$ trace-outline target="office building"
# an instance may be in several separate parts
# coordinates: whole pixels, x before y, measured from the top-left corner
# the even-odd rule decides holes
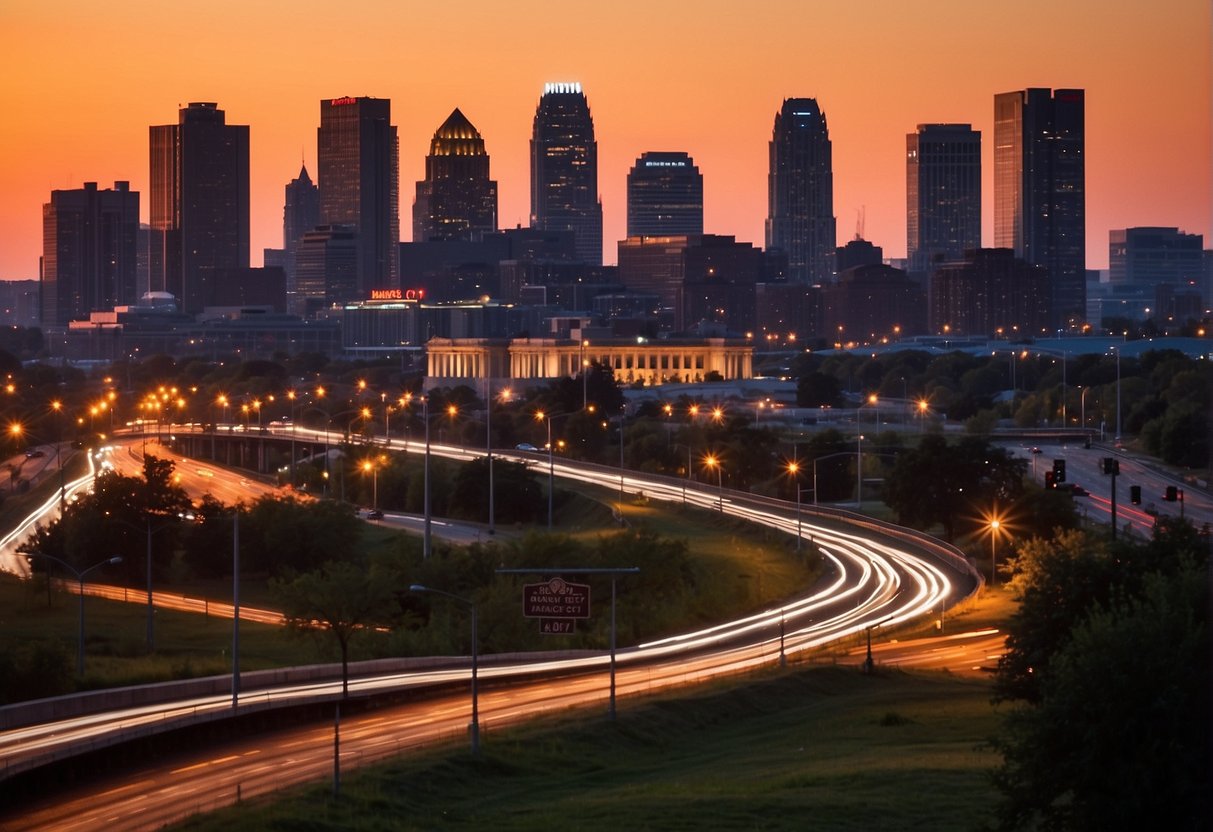
[[[664,331],[684,332],[702,324],[717,324],[732,331],[743,332],[752,328],[755,317],[755,285],[763,279],[764,259],[762,251],[731,236],[711,235],[683,235],[666,237],[632,237],[618,243],[618,280],[628,291],[657,296],[659,300],[659,327]]]
[[[584,262],[597,265],[602,264],[602,208],[598,193],[597,147],[593,122],[588,103],[579,83],[548,83],[545,87],[534,118],[531,146],[531,227],[545,231],[574,231],[577,257]]]
[[[304,234],[320,225],[320,201],[319,190],[312,181],[305,165],[301,165],[300,174],[285,186],[284,218],[283,227],[283,265],[286,275],[288,292],[293,291],[293,287],[298,250],[302,243]],[[272,264],[266,261],[267,266]]]
[[[938,261],[960,259],[967,250],[979,248],[981,240],[981,134],[968,124],[919,124],[915,133],[906,136],[907,192],[907,256],[911,272],[927,272],[931,264]]]
[[[226,125],[225,114],[215,103],[191,103],[180,110],[178,124],[150,126],[149,289],[174,294],[182,311],[189,315],[200,312],[216,270],[249,267],[249,126]]]
[[[1054,90],[1035,88],[995,95],[994,156],[994,246],[1013,250],[1015,256],[1048,270],[1052,313],[1051,326],[1056,329],[1080,325],[1085,317],[1085,156],[1084,90],[1075,89]]]
[[[895,340],[906,335],[917,335],[926,333],[926,295],[922,287],[910,280],[904,271],[879,263],[854,266],[841,271],[836,284],[825,286],[821,289],[821,332],[839,343],[854,342],[872,344]]]
[[[773,136],[769,146],[768,215],[766,222],[766,247],[782,249],[788,255],[789,279],[803,283],[822,283],[833,281],[836,240],[836,224],[833,208],[832,150],[826,117],[814,98],[786,99],[775,117]]]
[[[627,237],[654,236],[695,235],[703,233],[703,178],[689,154],[678,152],[646,152],[637,159],[627,177]]]
[[[1163,284],[1179,287],[1192,287],[1199,290],[1203,273],[1203,235],[1185,233],[1174,227],[1137,227],[1125,229],[1114,229],[1109,231],[1109,282],[1115,286],[1124,285],[1151,287]]]
[[[118,181],[112,189],[99,190],[96,182],[86,182],[82,189],[52,191],[50,201],[43,206],[43,245],[40,320],[45,326],[66,326],[70,321],[86,318],[92,312],[135,301],[137,292],[137,241],[139,226],[139,193],[130,191],[128,182]]]
[[[355,236],[357,260],[353,292],[365,298],[372,289],[399,288],[398,250],[399,238],[399,177],[397,128],[391,124],[390,100],[364,97],[343,97],[320,101],[321,116],[318,131],[317,167],[320,196],[320,226],[346,226]],[[342,287],[329,294],[345,301],[347,290]]]
[[[929,333],[989,337],[1031,337],[1051,333],[1050,278],[1046,267],[1029,264],[1008,249],[978,249],[967,252],[963,260],[940,263],[931,273],[928,283],[927,309]]]
[[[417,183],[413,214],[413,242],[455,240],[471,240],[480,234],[495,232],[497,228],[497,183],[490,178],[490,161],[482,136],[457,107],[434,134],[426,161],[426,178]]]
[[[305,233],[297,256],[294,292],[290,297],[288,312],[304,318],[327,306],[368,297],[369,293],[359,294],[357,287],[359,256],[358,237],[353,226],[320,226]]]

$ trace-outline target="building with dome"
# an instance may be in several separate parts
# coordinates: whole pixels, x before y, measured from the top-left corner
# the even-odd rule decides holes
[[[426,161],[426,178],[418,182],[413,210],[413,242],[471,240],[481,234],[497,231],[497,183],[489,177],[490,160],[482,136],[457,107],[434,134]]]

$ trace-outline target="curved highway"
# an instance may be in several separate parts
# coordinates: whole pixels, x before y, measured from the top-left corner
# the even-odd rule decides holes
[[[859,531],[847,529],[848,518],[797,512],[787,503],[626,472],[622,478],[623,491],[697,505],[812,539],[831,567],[827,578],[802,597],[734,621],[618,651],[617,691],[624,697],[748,670],[864,630],[924,617],[973,591],[977,579],[962,558],[923,537],[854,515]],[[76,801],[59,794],[53,806],[27,809],[20,818],[4,818],[4,828],[97,828],[118,823],[128,829],[155,828],[170,819],[287,785],[317,778],[332,770],[332,724],[257,738],[239,751],[227,748],[215,759],[184,760],[171,778],[164,772],[125,775],[111,783],[97,783]],[[144,733],[232,715],[231,693],[117,710],[5,731],[0,738],[8,776],[44,761]],[[481,723],[484,730],[554,709],[607,700],[609,657],[606,653],[536,660],[498,661],[482,665]],[[469,720],[467,694],[443,695],[353,718],[342,730],[342,759],[353,765],[391,754],[411,745],[461,733]],[[470,677],[466,658],[424,668],[350,679],[351,697],[429,687],[444,691]],[[340,680],[245,690],[238,699],[240,712],[340,698]],[[620,470],[556,462],[557,475],[618,490],[621,480]],[[480,454],[451,446],[431,446],[432,454],[467,458]],[[547,466],[546,455],[507,454]],[[418,443],[409,443],[410,452],[423,449]]]

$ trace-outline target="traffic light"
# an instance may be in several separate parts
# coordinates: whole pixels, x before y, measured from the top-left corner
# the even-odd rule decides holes
[[[1176,502],[1178,498],[1178,490],[1176,486],[1166,486],[1164,500],[1170,502]]]
[[[1103,467],[1103,471],[1104,475],[1119,475],[1119,460],[1113,457],[1108,457],[1102,459]]]
[[[1066,463],[1065,459],[1053,459],[1053,477],[1056,484],[1066,483]]]
[[[1045,471],[1045,489],[1057,489],[1054,471]]]
[[[1132,485],[1130,488],[1130,499],[1132,504],[1137,505],[1141,504],[1141,485]]]

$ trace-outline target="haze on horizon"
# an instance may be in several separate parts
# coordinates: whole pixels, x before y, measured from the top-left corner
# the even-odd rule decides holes
[[[862,215],[865,236],[894,258],[905,255],[905,135],[922,122],[971,122],[983,139],[983,245],[992,245],[992,124],[994,94],[1031,86],[1086,89],[1087,267],[1107,268],[1109,229],[1145,225],[1175,226],[1213,242],[1211,15],[1208,0],[1161,0],[1148,10],[1131,0],[1023,0],[1012,9],[960,0],[925,0],[921,3],[775,0],[746,6],[715,0],[694,3],[626,1],[592,7],[526,0],[513,3],[467,0],[457,6],[354,0],[341,9],[310,0],[248,4],[234,0],[180,3],[6,0],[0,10],[6,48],[0,53],[0,93],[5,103],[0,138],[0,279],[37,278],[42,208],[52,190],[129,180],[148,218],[148,126],[176,122],[178,107],[193,101],[217,101],[230,123],[251,125],[252,265],[260,265],[262,248],[281,246],[283,189],[305,161],[314,178],[319,100],[350,94],[389,98],[400,138],[401,236],[407,241],[413,197],[433,131],[458,106],[483,134],[499,186],[501,226],[527,225],[529,212],[529,139],[536,104],[546,81],[581,81],[592,109],[599,146],[599,186],[604,208],[604,262],[615,263],[615,242],[625,236],[625,176],[643,151],[679,150],[691,153],[704,176],[706,231],[764,245],[769,142],[775,112],[786,97],[816,97],[827,115],[833,147],[838,243],[853,238]]]

